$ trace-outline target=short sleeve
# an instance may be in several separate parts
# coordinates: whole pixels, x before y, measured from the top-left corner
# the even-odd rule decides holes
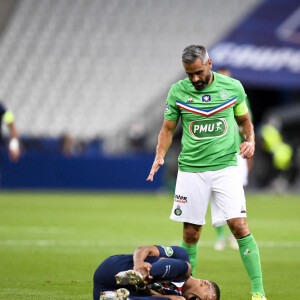
[[[168,96],[166,100],[166,104],[164,114],[165,119],[169,120],[170,121],[176,121],[178,120],[180,116],[180,112],[176,104],[175,90],[174,86],[172,86],[168,94]]]
[[[189,256],[187,252],[184,248],[177,246],[170,246],[166,247],[164,246],[160,246],[156,245],[156,246],[159,250],[160,254],[160,257],[172,258],[177,259],[181,259],[189,262]]]
[[[240,81],[237,81],[236,92],[237,100],[236,98],[237,102],[236,100],[236,105],[238,105],[245,101],[247,97],[247,96],[243,87]]]

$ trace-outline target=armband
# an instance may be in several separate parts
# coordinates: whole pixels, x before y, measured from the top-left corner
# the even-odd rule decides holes
[[[234,115],[236,116],[240,116],[246,114],[248,112],[248,108],[246,103],[244,100],[243,102],[239,104],[234,107]]]

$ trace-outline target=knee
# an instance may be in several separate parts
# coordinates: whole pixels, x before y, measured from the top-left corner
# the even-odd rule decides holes
[[[244,237],[250,234],[250,230],[249,229],[246,218],[234,218],[236,219],[232,219],[228,220],[228,224],[233,234],[237,239],[240,238]]]
[[[184,223],[184,235],[183,233],[185,243],[190,244],[196,244],[198,241],[200,237],[201,230],[201,226],[200,225],[196,225],[187,223]]]

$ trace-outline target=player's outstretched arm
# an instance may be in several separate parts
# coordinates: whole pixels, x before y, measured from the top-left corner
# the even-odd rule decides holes
[[[255,149],[255,137],[253,125],[250,116],[248,112],[246,114],[238,116],[235,116],[236,121],[239,126],[240,136],[242,137],[243,141],[243,142],[240,146],[240,151],[239,155],[240,155],[244,158],[250,159],[249,158],[253,157]]]
[[[146,180],[149,181],[153,181],[153,178],[155,174],[158,170],[164,163],[164,158],[172,142],[174,132],[176,128],[178,121],[171,121],[164,119],[164,122],[162,128],[158,137],[158,141],[156,149],[156,155],[154,161],[148,177]]]

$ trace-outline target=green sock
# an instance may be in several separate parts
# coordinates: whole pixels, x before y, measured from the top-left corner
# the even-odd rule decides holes
[[[183,239],[180,246],[186,250],[187,250],[190,259],[190,263],[192,267],[192,274],[196,273],[195,272],[196,265],[197,261],[197,256],[198,252],[197,250],[198,246],[197,244],[193,245],[187,245]]]
[[[225,226],[221,226],[219,227],[215,227],[215,228],[217,235],[217,240],[225,240],[225,237],[224,232]]]
[[[237,240],[239,247],[239,251],[244,265],[248,273],[248,275],[251,281],[252,287],[252,293],[259,293],[265,295],[263,287],[262,275],[259,252],[256,242],[253,236],[251,234],[247,236]]]

